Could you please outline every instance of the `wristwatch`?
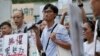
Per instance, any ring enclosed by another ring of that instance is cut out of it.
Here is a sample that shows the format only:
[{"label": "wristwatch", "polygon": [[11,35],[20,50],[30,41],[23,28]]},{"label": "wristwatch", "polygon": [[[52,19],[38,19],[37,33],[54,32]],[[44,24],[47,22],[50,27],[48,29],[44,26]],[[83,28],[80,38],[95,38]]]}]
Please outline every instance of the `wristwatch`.
[{"label": "wristwatch", "polygon": [[77,6],[79,7],[83,7],[83,3],[82,3]]}]

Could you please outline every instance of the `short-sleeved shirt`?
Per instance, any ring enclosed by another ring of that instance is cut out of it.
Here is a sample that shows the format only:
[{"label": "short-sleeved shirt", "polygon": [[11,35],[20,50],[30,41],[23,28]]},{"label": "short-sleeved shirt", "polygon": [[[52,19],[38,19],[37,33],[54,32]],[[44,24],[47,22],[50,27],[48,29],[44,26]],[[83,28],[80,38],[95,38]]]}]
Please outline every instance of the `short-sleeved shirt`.
[{"label": "short-sleeved shirt", "polygon": [[[57,56],[57,50],[56,45],[52,40],[51,42],[51,38],[48,45],[47,50],[45,50],[49,37],[52,29],[56,24],[55,22],[54,24],[51,28],[45,27],[42,34],[41,38],[41,42],[43,46],[43,50],[45,51],[47,56]],[[56,38],[65,42],[70,43],[71,43],[71,40],[68,34],[68,32],[64,26],[60,24],[57,24],[57,25],[53,31],[54,32],[56,33]]]},{"label": "short-sleeved shirt", "polygon": [[[93,56],[94,55],[93,52],[95,51],[94,47],[94,43],[93,42],[91,43],[85,42],[84,45],[84,56]],[[96,46],[96,52],[100,52],[100,41],[98,39],[97,41],[96,44],[97,42]]]}]

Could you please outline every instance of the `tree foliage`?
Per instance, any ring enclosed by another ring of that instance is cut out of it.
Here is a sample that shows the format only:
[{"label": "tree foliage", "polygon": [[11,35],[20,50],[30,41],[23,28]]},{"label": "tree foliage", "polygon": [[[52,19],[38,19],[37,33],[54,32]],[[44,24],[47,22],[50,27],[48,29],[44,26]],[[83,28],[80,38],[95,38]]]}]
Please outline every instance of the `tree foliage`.
[{"label": "tree foliage", "polygon": [[15,4],[16,3],[25,3],[36,2],[49,2],[58,1],[56,0],[13,0],[11,1]]}]

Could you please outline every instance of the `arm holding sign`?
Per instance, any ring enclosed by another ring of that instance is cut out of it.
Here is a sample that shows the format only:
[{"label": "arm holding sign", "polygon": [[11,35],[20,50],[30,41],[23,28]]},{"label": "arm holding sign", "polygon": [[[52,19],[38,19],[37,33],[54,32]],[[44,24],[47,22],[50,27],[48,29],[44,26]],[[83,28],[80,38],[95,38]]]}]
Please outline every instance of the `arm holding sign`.
[{"label": "arm holding sign", "polygon": [[64,25],[64,21],[65,17],[67,14],[67,12],[64,12],[62,15],[61,22],[59,22],[63,25]]},{"label": "arm holding sign", "polygon": [[82,0],[78,0],[78,6],[81,10],[81,13],[83,22],[84,24],[87,20],[87,19],[84,8],[83,5],[84,7]]},{"label": "arm holding sign", "polygon": [[36,43],[39,53],[42,49],[43,51],[42,46],[40,39],[40,29],[36,26],[34,26],[33,29],[36,35]]}]

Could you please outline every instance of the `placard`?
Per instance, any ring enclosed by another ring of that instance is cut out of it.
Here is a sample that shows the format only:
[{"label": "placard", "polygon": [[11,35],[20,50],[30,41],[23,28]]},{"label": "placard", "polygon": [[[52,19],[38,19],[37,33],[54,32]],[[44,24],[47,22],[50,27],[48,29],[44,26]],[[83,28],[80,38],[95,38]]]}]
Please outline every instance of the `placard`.
[{"label": "placard", "polygon": [[27,41],[28,39],[27,34],[23,33],[18,34],[8,35],[4,36],[4,45],[3,52],[4,50],[3,54],[4,52],[4,56],[27,56]]}]

